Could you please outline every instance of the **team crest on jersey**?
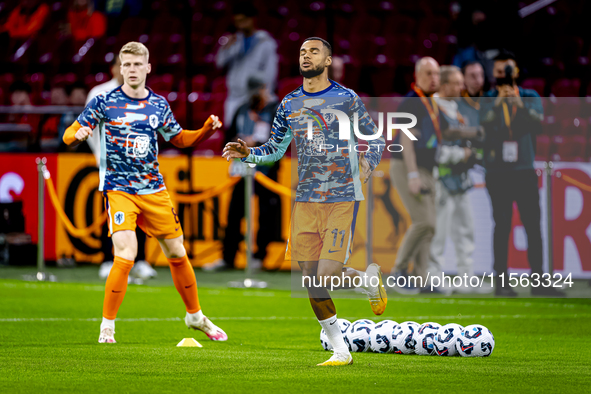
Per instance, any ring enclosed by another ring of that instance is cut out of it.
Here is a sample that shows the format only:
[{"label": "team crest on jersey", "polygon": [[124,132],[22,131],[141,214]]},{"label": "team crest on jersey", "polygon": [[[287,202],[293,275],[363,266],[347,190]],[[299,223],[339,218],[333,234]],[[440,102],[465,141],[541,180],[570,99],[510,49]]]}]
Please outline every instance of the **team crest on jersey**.
[{"label": "team crest on jersey", "polygon": [[323,148],[325,144],[325,135],[321,132],[315,131],[311,140],[306,139],[305,142],[304,154],[307,156],[322,156],[326,154]]},{"label": "team crest on jersey", "polygon": [[157,115],[153,114],[149,116],[149,123],[152,128],[156,128],[158,124],[158,119]]},{"label": "team crest on jersey", "polygon": [[146,135],[137,133],[131,133],[127,135],[126,144],[126,155],[130,157],[139,158],[143,158],[147,156],[149,152],[150,142],[150,137]]},{"label": "team crest on jersey", "polygon": [[120,211],[117,211],[114,216],[114,220],[115,224],[120,225],[125,222],[125,216],[124,212]]}]

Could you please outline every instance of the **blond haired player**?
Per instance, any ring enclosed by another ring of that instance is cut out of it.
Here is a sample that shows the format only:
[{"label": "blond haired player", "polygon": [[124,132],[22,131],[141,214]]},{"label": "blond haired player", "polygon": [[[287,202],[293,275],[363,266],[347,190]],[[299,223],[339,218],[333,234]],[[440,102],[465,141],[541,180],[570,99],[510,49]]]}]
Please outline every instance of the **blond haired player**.
[{"label": "blond haired player", "polygon": [[166,100],[145,87],[147,73],[151,71],[148,49],[142,43],[130,42],[123,46],[119,54],[124,82],[122,86],[100,94],[92,99],[74,124],[66,130],[63,141],[69,145],[77,144],[92,136],[97,125],[101,130],[100,189],[104,195],[109,224],[109,232],[113,240],[115,255],[113,267],[107,279],[103,309],[103,320],[100,327],[99,343],[114,343],[114,321],[127,289],[127,279],[137,253],[136,223],[148,234],[156,238],[169,262],[173,281],[186,307],[185,323],[190,328],[203,331],[211,340],[226,341],[227,335],[204,316],[199,303],[195,274],[186,254],[181,226],[159,171],[157,138],[159,133],[168,141],[181,148],[193,146],[207,139],[222,125],[217,116],[210,116],[200,130],[185,130],[177,123]]}]

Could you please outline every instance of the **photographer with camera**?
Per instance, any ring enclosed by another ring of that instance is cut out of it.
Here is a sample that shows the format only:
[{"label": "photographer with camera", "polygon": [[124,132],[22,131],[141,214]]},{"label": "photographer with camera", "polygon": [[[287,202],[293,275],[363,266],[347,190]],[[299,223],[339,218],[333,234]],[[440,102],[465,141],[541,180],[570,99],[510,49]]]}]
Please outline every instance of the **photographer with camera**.
[{"label": "photographer with camera", "polygon": [[[484,151],[484,166],[486,170],[486,184],[491,200],[495,224],[493,244],[494,254],[494,269],[497,275],[507,274],[509,237],[511,230],[513,202],[517,203],[520,216],[526,231],[528,244],[528,258],[532,274],[543,274],[543,257],[540,224],[541,217],[539,201],[538,178],[534,168],[535,146],[535,136],[541,132],[541,123],[543,119],[543,109],[541,99],[535,91],[521,88],[515,83],[519,73],[514,55],[507,51],[502,51],[495,59],[493,72],[496,80],[496,88],[486,93],[481,101],[480,121],[486,132]],[[565,296],[553,287],[532,287],[532,295],[553,296]],[[503,288],[498,281],[494,292],[497,296],[512,297],[518,295],[506,282]]]},{"label": "photographer with camera", "polygon": [[[440,79],[441,83],[439,92],[433,95],[434,99],[440,110],[440,121],[443,132],[442,143],[438,146],[435,158],[437,163],[438,179],[436,186],[436,209],[437,213],[435,235],[432,241],[429,265],[429,271],[432,275],[441,276],[446,241],[449,233],[455,247],[457,262],[457,272],[459,276],[473,276],[474,229],[471,206],[467,192],[473,185],[468,173],[469,169],[476,163],[477,151],[473,146],[473,142],[477,143],[483,140],[484,134],[475,117],[471,116],[459,106],[460,96],[464,83],[464,78],[460,69],[455,66],[441,66],[440,71]],[[464,293],[470,290],[466,285],[453,290]],[[439,288],[439,293],[447,290]]]}]

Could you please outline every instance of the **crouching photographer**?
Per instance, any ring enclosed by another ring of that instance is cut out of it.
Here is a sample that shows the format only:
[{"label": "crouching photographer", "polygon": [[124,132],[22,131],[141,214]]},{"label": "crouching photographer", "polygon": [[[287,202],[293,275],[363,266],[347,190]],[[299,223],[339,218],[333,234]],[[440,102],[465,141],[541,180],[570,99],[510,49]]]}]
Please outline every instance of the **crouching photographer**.
[{"label": "crouching photographer", "polygon": [[[523,89],[517,85],[518,70],[514,54],[503,50],[495,59],[493,72],[496,79],[496,88],[486,93],[481,101],[480,121],[486,132],[484,151],[484,166],[486,170],[486,185],[492,202],[493,218],[495,223],[493,244],[494,254],[494,269],[497,275],[507,275],[509,237],[511,230],[513,204],[515,200],[527,235],[528,250],[527,254],[532,274],[543,275],[543,261],[538,182],[538,178],[534,168],[535,146],[535,137],[541,130],[541,123],[543,119],[543,107],[539,95],[533,90]],[[512,297],[518,295],[504,280],[504,288],[498,280],[494,291],[497,296]],[[555,296],[565,296],[553,287],[532,287],[532,295]]]}]

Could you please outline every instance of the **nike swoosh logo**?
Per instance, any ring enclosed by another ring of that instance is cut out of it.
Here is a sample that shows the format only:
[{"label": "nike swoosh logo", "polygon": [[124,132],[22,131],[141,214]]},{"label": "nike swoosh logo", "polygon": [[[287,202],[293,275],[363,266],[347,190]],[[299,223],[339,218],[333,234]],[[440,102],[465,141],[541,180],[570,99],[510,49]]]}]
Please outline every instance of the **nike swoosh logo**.
[{"label": "nike swoosh logo", "polygon": [[335,324],[336,320],[331,323],[329,324],[331,325]]},{"label": "nike swoosh logo", "polygon": [[334,253],[342,250],[330,250],[330,248],[328,252],[330,253]]},{"label": "nike swoosh logo", "polygon": [[185,286],[185,288],[189,288],[193,286],[194,285],[196,284],[194,283],[188,286]]},{"label": "nike swoosh logo", "polygon": [[123,291],[118,291],[112,290],[113,293],[120,293]]},{"label": "nike swoosh logo", "polygon": [[179,227],[177,227],[176,226],[175,231],[178,231],[180,229],[180,225]]}]

